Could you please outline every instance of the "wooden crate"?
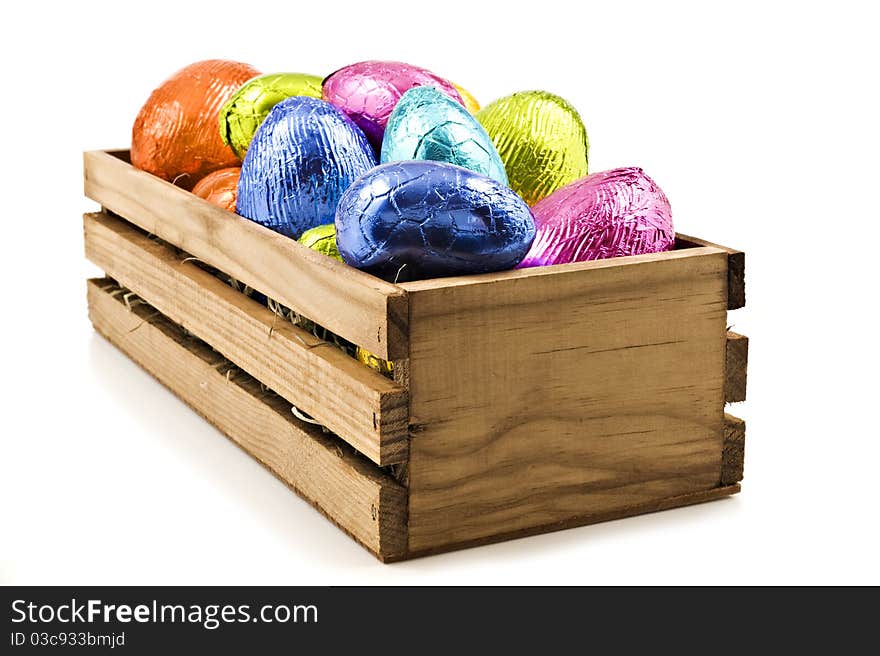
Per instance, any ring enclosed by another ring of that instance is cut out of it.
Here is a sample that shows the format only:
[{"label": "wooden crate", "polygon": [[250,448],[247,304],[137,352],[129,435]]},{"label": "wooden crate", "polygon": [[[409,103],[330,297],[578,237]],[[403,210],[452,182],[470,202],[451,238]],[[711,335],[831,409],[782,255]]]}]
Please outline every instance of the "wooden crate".
[{"label": "wooden crate", "polygon": [[[664,253],[491,274],[392,284],[346,266],[130,166],[127,151],[85,152],[85,193],[104,209],[84,217],[86,255],[109,277],[88,282],[89,313],[97,330],[380,559],[389,561],[701,502],[740,491],[745,423],[725,413],[725,403],[745,399],[747,338],[727,331],[727,311],[744,305],[744,254],[681,234],[675,251]],[[370,369],[335,347],[286,321],[223,281],[224,273],[396,365],[394,381]],[[324,425],[324,429],[299,420],[291,411],[292,406]]]}]

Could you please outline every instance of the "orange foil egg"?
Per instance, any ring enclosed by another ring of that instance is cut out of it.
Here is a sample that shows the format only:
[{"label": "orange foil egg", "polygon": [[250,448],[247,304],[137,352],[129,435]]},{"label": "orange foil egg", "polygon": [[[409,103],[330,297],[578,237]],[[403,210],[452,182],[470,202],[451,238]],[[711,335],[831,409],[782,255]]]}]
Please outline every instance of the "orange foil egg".
[{"label": "orange foil egg", "polygon": [[231,148],[223,143],[218,129],[219,111],[232,94],[248,80],[258,75],[259,71],[246,64],[223,60],[208,60],[192,64],[177,72],[153,92],[138,114],[132,130],[131,161],[133,165],[189,190],[202,178],[216,170],[238,165],[240,161]]},{"label": "orange foil egg", "polygon": [[211,203],[231,212],[236,212],[238,182],[241,171],[241,167],[230,167],[215,171],[200,180],[193,189],[192,193],[206,200]]}]

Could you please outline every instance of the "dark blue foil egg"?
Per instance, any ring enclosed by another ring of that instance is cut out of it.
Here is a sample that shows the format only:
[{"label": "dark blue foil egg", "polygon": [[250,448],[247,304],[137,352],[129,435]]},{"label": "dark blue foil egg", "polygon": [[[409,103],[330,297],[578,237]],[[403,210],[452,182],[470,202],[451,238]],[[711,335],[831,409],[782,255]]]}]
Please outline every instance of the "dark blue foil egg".
[{"label": "dark blue foil egg", "polygon": [[376,157],[363,132],[337,108],[321,100],[308,97],[291,97],[275,105],[254,136],[243,163],[238,188],[237,213],[275,231],[296,239],[307,229],[333,221],[338,200],[354,180],[376,164]]},{"label": "dark blue foil egg", "polygon": [[512,268],[524,258],[535,236],[535,223],[530,210],[523,200],[509,188],[493,179],[455,165],[430,161],[404,161],[380,165],[355,181],[340,200],[336,213],[337,245],[343,258],[348,264],[388,280],[404,281],[447,276],[492,272]]}]

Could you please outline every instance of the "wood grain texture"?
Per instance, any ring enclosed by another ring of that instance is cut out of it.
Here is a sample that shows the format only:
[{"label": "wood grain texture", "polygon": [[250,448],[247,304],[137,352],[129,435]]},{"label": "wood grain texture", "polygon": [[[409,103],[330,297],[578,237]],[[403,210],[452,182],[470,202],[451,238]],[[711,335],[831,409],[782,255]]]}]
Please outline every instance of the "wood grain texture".
[{"label": "wood grain texture", "polygon": [[460,549],[475,547],[490,544],[594,524],[708,502],[724,498],[739,493],[741,489],[739,484],[732,484],[696,492],[658,500],[605,512],[588,514],[560,522],[531,527],[507,533],[501,533],[478,539],[410,552],[401,557],[396,557],[386,560],[387,562],[428,556]]},{"label": "wood grain texture", "polygon": [[724,438],[722,459],[721,484],[726,485],[737,483],[743,479],[746,423],[742,420],[729,414],[725,414]]},{"label": "wood grain texture", "polygon": [[368,461],[344,448],[342,442],[322,434],[321,430],[298,421],[291,416],[288,404],[275,395],[261,391],[257,382],[242,375],[229,377],[216,368],[225,366],[225,360],[201,342],[187,337],[181,330],[148,305],[137,305],[129,309],[120,296],[113,297],[104,289],[109,280],[88,282],[89,315],[97,330],[185,402],[365,547],[382,559],[398,557],[406,550],[406,490]]},{"label": "wood grain texture", "polygon": [[143,298],[171,320],[207,342],[227,358],[293,404],[319,421],[377,464],[385,465],[407,460],[408,403],[406,390],[327,343],[279,318],[268,309],[243,295],[186,259],[187,255],[164,243],[158,242],[117,217],[105,214],[86,214],[84,218],[86,256],[110,276]]},{"label": "wood grain texture", "polygon": [[727,252],[707,246],[664,254],[511,272],[502,277],[486,276],[403,284],[410,297],[410,550],[417,552],[623,510],[718,487],[720,475],[723,425]]},{"label": "wood grain texture", "polygon": [[85,194],[113,212],[302,314],[335,333],[385,359],[405,358],[407,354],[407,296],[400,288],[300,245],[292,240],[227,211],[218,208],[186,191],[130,165],[125,152],[92,151],[84,153]]},{"label": "wood grain texture", "polygon": [[728,403],[746,401],[748,349],[748,337],[728,330],[727,336],[725,374],[725,401]]},{"label": "wood grain texture", "polygon": [[745,291],[745,253],[741,251],[709,242],[695,237],[676,233],[676,248],[711,247],[721,249],[727,253],[728,259],[727,281],[728,309],[732,310],[744,307],[746,302]]},{"label": "wood grain texture", "polygon": [[719,253],[720,247],[706,247],[691,247],[687,249],[623,257],[612,258],[533,268],[508,270],[483,274],[439,278],[399,283],[398,287],[407,292],[419,292],[457,287],[467,287],[478,284],[501,283],[529,278],[536,284],[542,284],[540,280],[551,286],[556,276],[569,275],[602,269],[612,269],[640,264],[688,259],[698,256]]}]

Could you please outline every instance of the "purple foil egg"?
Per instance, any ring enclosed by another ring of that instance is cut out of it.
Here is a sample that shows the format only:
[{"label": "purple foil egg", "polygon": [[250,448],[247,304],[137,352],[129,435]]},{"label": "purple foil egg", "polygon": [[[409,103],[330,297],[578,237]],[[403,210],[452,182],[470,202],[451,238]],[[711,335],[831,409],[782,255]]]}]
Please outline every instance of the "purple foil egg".
[{"label": "purple foil egg", "polygon": [[673,247],[675,236],[670,205],[664,193],[641,168],[632,167],[615,169],[590,175],[567,185],[543,199],[532,207],[538,233],[529,251],[517,268],[533,267],[666,251]]},{"label": "purple foil egg", "polygon": [[323,81],[323,99],[344,111],[363,131],[376,149],[380,148],[388,118],[402,95],[409,89],[419,86],[433,86],[463,105],[461,96],[452,83],[424,69],[401,62],[385,61],[366,61],[347,66],[331,74]]}]

